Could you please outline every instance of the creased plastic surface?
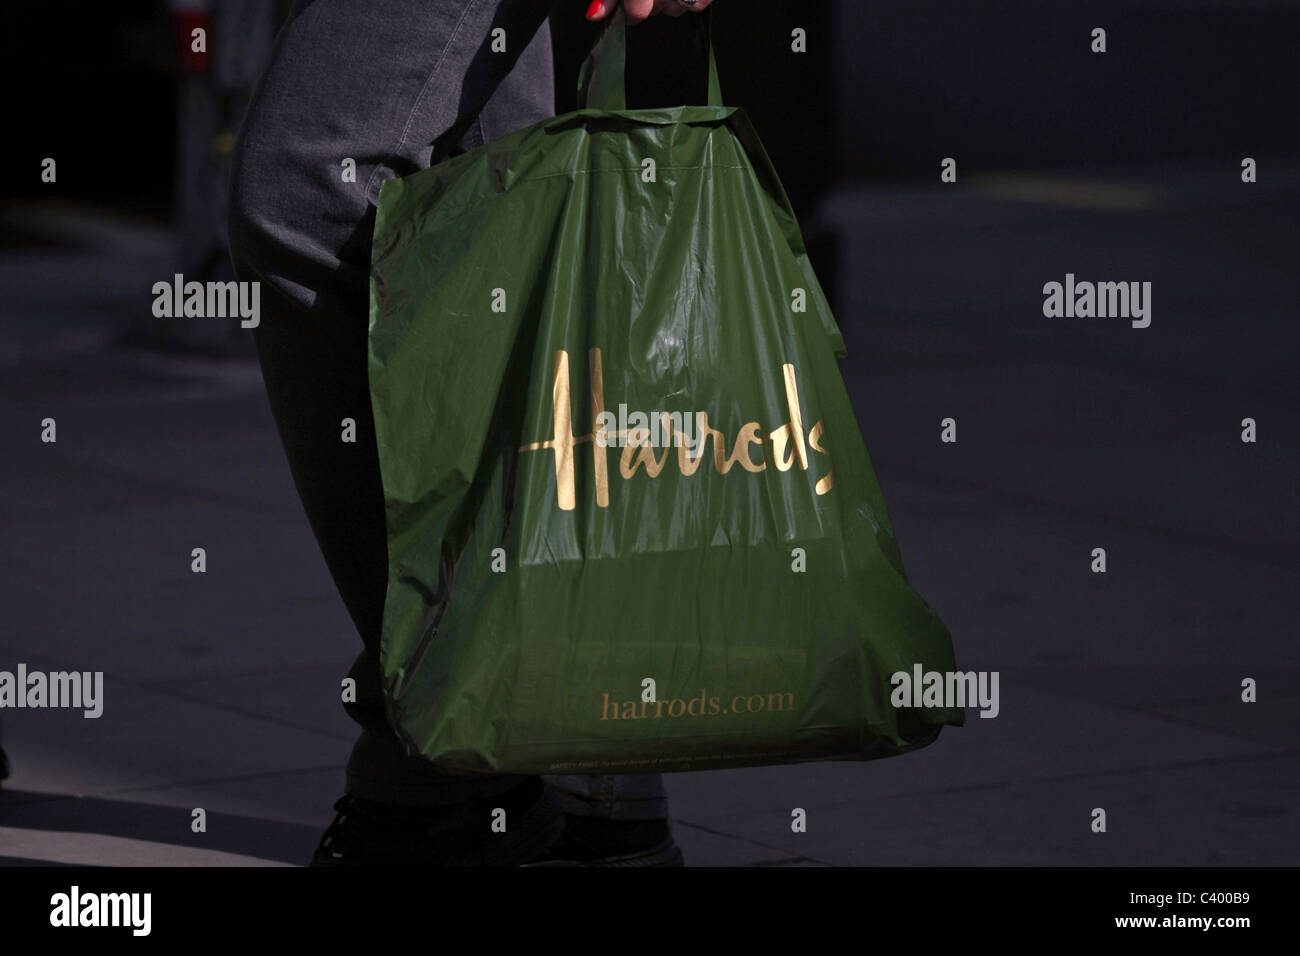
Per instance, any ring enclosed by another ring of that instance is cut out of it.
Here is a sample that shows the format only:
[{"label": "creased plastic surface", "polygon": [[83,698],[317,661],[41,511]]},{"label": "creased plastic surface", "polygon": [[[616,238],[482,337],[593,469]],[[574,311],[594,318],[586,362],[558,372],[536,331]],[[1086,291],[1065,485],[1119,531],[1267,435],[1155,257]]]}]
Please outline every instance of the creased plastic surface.
[{"label": "creased plastic surface", "polygon": [[[844,347],[775,174],[742,113],[719,106],[668,110],[580,111],[540,124],[382,188],[375,234],[371,304],[370,379],[387,506],[390,572],[381,656],[390,717],[409,747],[450,770],[581,772],[668,770],[886,756],[931,742],[943,724],[962,723],[960,708],[893,708],[891,674],[955,670],[951,640],[941,621],[909,585],[880,491],[836,362]],[[617,419],[624,413],[680,413],[662,424],[708,436],[700,454],[679,447],[602,447],[593,439],[601,406]]]}]

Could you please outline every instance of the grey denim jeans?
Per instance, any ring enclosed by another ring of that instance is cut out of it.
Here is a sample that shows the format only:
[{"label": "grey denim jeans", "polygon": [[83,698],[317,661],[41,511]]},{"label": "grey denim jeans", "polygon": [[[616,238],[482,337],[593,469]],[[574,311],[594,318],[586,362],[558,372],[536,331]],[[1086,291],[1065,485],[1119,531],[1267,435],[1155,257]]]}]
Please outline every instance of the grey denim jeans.
[{"label": "grey denim jeans", "polygon": [[[447,775],[419,756],[404,753],[384,714],[377,661],[387,574],[384,504],[367,380],[368,275],[375,206],[384,179],[404,176],[553,114],[553,77],[547,0],[298,0],[277,39],[272,61],[260,80],[241,129],[232,171],[229,231],[232,256],[239,280],[261,282],[261,322],[254,332],[268,397],[300,498],[333,579],[362,638],[363,650],[349,674],[357,682],[357,702],[344,706],[362,728],[347,767],[346,792],[362,798],[398,804],[446,804],[502,792],[523,777]],[[552,778],[570,812],[635,820],[667,817],[667,799],[659,774]],[[343,418],[356,420],[356,443],[339,441]],[[505,52],[492,50],[497,29],[504,30]]]}]

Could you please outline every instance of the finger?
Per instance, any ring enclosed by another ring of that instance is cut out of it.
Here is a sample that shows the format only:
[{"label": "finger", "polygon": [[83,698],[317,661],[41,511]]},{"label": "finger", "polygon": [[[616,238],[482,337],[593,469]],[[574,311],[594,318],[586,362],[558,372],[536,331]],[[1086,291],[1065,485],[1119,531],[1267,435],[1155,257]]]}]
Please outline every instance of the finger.
[{"label": "finger", "polygon": [[655,12],[662,12],[668,16],[677,17],[689,12],[701,12],[709,6],[712,0],[700,0],[693,6],[684,5],[677,0],[656,0]]},{"label": "finger", "polygon": [[643,21],[653,12],[655,0],[623,0],[627,19],[629,23],[639,23]]},{"label": "finger", "polygon": [[620,0],[591,0],[586,10],[585,17],[590,21],[599,21],[607,19],[610,14],[617,8]]}]

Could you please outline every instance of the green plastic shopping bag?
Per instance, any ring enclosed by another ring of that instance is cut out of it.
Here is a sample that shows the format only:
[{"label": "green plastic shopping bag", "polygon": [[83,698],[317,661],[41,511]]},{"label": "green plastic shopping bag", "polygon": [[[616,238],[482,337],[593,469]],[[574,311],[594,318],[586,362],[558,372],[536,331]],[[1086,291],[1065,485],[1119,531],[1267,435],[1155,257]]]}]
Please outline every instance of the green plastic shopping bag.
[{"label": "green plastic shopping bag", "polygon": [[928,744],[964,714],[957,706],[898,706],[896,675],[954,671],[950,634],[907,579],[886,509],[838,368],[843,341],[809,263],[788,200],[743,113],[721,106],[711,53],[709,105],[629,111],[623,94],[624,26],[620,13],[603,35],[583,72],[584,108],[525,129],[417,174],[383,184],[375,229],[371,291],[369,373],[386,502],[390,570],[380,658],[389,719],[408,748],[450,771],[645,772],[887,756]]}]

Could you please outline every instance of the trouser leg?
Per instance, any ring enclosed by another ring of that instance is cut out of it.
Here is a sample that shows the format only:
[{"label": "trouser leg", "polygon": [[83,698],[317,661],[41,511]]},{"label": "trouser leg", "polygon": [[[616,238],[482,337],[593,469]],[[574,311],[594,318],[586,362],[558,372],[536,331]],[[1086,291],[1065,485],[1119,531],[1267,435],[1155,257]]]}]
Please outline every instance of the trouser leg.
[{"label": "trouser leg", "polygon": [[[363,650],[348,675],[356,682],[356,702],[345,706],[363,728],[348,765],[347,790],[354,795],[390,803],[441,803],[494,793],[518,782],[519,777],[457,776],[438,772],[422,757],[405,755],[384,714],[378,664],[379,639],[387,577],[383,495],[368,390],[366,359],[370,246],[379,187],[384,179],[412,174],[444,158],[545,118],[552,113],[551,53],[542,0],[300,0],[277,40],[273,61],[261,80],[240,134],[232,177],[231,246],[240,280],[262,282],[262,320],[255,334],[270,402],[300,497],[331,574],[363,640]],[[621,819],[652,819],[666,816],[666,798],[659,775],[552,777],[570,812]],[[491,50],[492,32],[504,29],[505,53]],[[355,442],[342,442],[343,420],[355,421]],[[350,160],[355,176],[343,175]]]},{"label": "trouser leg", "polygon": [[620,775],[576,776],[567,775],[546,777],[547,781],[560,792],[566,813],[582,816],[605,818],[624,821],[665,819],[668,814],[668,801],[661,774],[622,774]]},{"label": "trouser leg", "polygon": [[[383,497],[367,379],[368,275],[375,205],[383,179],[414,173],[458,150],[550,116],[553,96],[546,1],[537,0],[300,0],[277,39],[273,60],[261,80],[242,127],[232,176],[231,249],[240,280],[261,282],[262,314],[255,334],[268,396],[300,498],[329,569],[365,647],[349,675],[357,680],[357,701],[347,709],[363,728],[348,767],[347,790],[356,796],[393,803],[453,802],[501,791],[520,778],[446,775],[421,758],[405,755],[384,716],[377,663],[387,572]],[[506,53],[491,50],[492,31],[505,29]],[[356,422],[356,442],[342,442],[344,418]]]}]

